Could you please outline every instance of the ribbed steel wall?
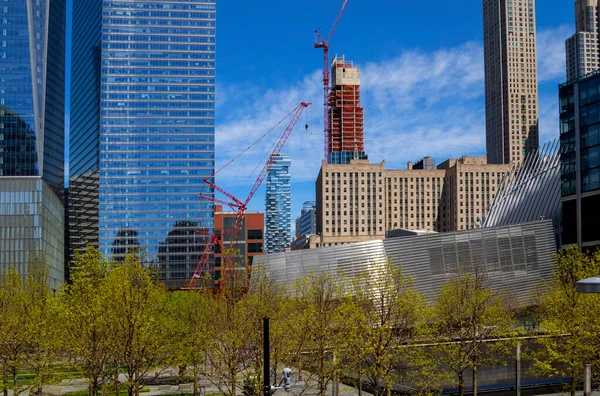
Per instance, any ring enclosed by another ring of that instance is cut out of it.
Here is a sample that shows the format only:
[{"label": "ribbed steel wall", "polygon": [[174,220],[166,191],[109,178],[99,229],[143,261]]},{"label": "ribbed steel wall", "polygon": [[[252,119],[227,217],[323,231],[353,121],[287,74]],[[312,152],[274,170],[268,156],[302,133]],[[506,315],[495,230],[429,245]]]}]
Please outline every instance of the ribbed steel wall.
[{"label": "ribbed steel wall", "polygon": [[292,285],[295,280],[311,273],[329,273],[338,277],[340,273],[347,277],[362,273],[378,274],[378,270],[388,257],[393,266],[401,267],[404,274],[413,279],[417,289],[431,300],[435,299],[442,285],[460,270],[483,273],[489,285],[495,289],[502,290],[515,297],[519,306],[524,307],[532,305],[545,280],[550,278],[553,256],[556,251],[552,220],[543,220],[522,224],[418,236],[392,238],[381,240],[257,256],[253,259],[255,264],[264,265],[270,278]]},{"label": "ribbed steel wall", "polygon": [[553,219],[557,230],[560,223],[561,205],[561,190],[560,145],[558,141],[551,141],[538,150],[531,152],[522,163],[515,166],[505,177],[495,198],[487,212],[482,227],[489,227],[512,224],[516,224],[541,219]]}]

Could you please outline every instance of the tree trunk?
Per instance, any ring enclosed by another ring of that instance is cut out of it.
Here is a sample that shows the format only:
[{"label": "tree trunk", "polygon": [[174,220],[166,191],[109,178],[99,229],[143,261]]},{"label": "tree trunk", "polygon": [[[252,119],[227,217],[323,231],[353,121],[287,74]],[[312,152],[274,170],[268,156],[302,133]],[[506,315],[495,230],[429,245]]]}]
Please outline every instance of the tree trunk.
[{"label": "tree trunk", "polygon": [[458,374],[458,380],[459,392],[459,396],[464,396],[464,381],[463,374],[462,372]]},{"label": "tree trunk", "polygon": [[575,396],[576,392],[576,382],[574,377],[572,377],[570,383],[570,396]]},{"label": "tree trunk", "polygon": [[20,393],[18,381],[17,370],[16,368],[12,370],[13,378],[13,394],[14,396],[18,396]]},{"label": "tree trunk", "polygon": [[359,363],[358,374],[358,381],[357,385],[358,391],[358,396],[362,396],[362,365],[363,364]]},{"label": "tree trunk", "polygon": [[359,374],[358,387],[358,396],[362,396],[362,375]]},{"label": "tree trunk", "polygon": [[139,388],[140,390],[139,381],[140,381],[139,377],[139,373],[134,373],[133,376],[134,380],[133,385],[134,394],[135,396],[139,396]]},{"label": "tree trunk", "polygon": [[477,366],[476,366],[474,367],[473,368],[473,396],[477,396]]},{"label": "tree trunk", "polygon": [[3,377],[3,396],[8,396],[8,373],[5,371],[4,370]]},{"label": "tree trunk", "polygon": [[194,365],[193,372],[193,396],[197,396],[198,390],[198,369],[196,365]]},{"label": "tree trunk", "polygon": [[119,378],[118,380],[119,374],[119,370],[118,365],[115,365],[114,383],[115,391],[115,396],[119,396]]},{"label": "tree trunk", "polygon": [[236,374],[234,369],[230,374],[231,376],[231,396],[236,396],[236,385],[237,387],[236,380]]}]

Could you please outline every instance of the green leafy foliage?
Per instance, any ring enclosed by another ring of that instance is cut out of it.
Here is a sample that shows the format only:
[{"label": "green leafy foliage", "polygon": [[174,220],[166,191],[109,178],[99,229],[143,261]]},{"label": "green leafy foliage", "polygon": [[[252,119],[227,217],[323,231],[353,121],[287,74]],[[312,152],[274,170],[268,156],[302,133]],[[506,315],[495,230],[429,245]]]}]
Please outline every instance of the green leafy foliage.
[{"label": "green leafy foliage", "polygon": [[540,330],[549,336],[535,340],[540,348],[530,352],[535,363],[534,371],[542,375],[568,377],[576,379],[570,383],[569,390],[573,395],[583,376],[584,364],[589,363],[594,368],[593,372],[597,372],[600,367],[600,314],[600,294],[585,294],[576,292],[575,287],[577,280],[600,275],[600,250],[593,253],[581,253],[576,246],[572,246],[567,249],[558,253],[555,257],[555,266],[552,279],[547,285],[547,289],[541,299],[539,312]]}]

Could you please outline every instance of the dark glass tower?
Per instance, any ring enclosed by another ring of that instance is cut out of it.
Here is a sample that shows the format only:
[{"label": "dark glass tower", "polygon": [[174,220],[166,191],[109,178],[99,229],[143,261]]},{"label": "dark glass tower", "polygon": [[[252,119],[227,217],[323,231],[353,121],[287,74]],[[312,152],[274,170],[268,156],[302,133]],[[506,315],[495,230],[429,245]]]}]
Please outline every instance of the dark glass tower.
[{"label": "dark glass tower", "polygon": [[73,19],[73,55],[71,127],[71,183],[76,192],[71,195],[71,222],[77,226],[71,239],[81,246],[87,243],[97,243],[102,253],[110,257],[117,245],[119,254],[131,248],[143,250],[149,262],[156,262],[160,248],[167,243],[185,261],[174,263],[174,258],[162,258],[177,267],[177,277],[166,270],[163,275],[171,284],[182,284],[192,276],[197,262],[198,243],[202,243],[202,238],[182,238],[179,246],[174,246],[172,235],[186,234],[200,227],[213,229],[213,204],[201,203],[198,194],[206,188],[202,181],[214,172],[215,0],[181,0],[118,2],[94,1],[74,2]]},{"label": "dark glass tower", "polygon": [[25,272],[27,262],[33,253],[43,253],[50,267],[54,287],[63,280],[64,250],[64,211],[63,206],[64,184],[64,96],[65,18],[66,7],[65,0],[41,0],[37,1],[11,0],[0,5],[0,240],[0,270],[10,264]]},{"label": "dark glass tower", "polygon": [[588,76],[559,85],[560,115],[561,177],[562,229],[561,242],[564,248],[570,244],[577,244],[579,248],[593,250],[600,247],[600,217],[599,213],[600,199],[600,73],[593,73]]}]

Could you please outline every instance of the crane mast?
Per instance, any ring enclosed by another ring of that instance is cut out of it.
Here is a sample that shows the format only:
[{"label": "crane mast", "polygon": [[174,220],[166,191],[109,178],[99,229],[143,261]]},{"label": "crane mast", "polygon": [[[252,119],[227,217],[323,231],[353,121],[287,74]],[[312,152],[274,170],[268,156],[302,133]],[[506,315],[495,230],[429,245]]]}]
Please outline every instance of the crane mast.
[{"label": "crane mast", "polygon": [[315,30],[316,39],[314,43],[314,48],[323,48],[323,57],[324,61],[323,66],[323,82],[324,104],[324,158],[326,162],[331,151],[330,132],[329,95],[330,97],[329,88],[330,81],[329,60],[329,43],[345,9],[349,0],[345,0],[326,40],[323,39],[318,30]]}]

